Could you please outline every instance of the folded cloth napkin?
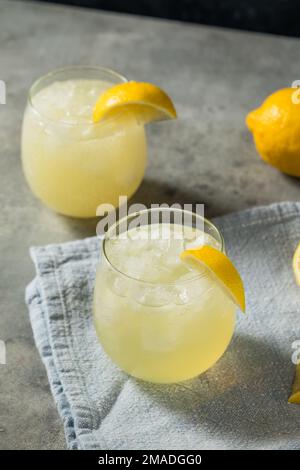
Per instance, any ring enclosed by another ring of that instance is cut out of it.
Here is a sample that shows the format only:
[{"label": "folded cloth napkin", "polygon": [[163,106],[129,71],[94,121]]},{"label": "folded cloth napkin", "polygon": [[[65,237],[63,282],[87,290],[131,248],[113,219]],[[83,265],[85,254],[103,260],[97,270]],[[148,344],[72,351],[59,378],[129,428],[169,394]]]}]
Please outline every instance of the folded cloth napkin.
[{"label": "folded cloth napkin", "polygon": [[300,203],[284,203],[248,210],[214,220],[224,235],[227,251],[241,273],[246,286],[247,316],[240,314],[234,338],[228,350],[214,367],[194,380],[170,385],[155,385],[134,379],[119,370],[104,353],[97,340],[92,321],[92,303],[95,269],[99,256],[99,241],[96,237],[62,244],[31,248],[31,255],[36,267],[36,277],[27,288],[26,295],[35,341],[47,371],[52,392],[64,424],[68,446],[72,449],[279,449],[300,449],[300,406],[287,403],[295,370],[291,358],[293,341],[300,338],[300,290],[294,281],[291,263],[294,250],[300,239]]}]

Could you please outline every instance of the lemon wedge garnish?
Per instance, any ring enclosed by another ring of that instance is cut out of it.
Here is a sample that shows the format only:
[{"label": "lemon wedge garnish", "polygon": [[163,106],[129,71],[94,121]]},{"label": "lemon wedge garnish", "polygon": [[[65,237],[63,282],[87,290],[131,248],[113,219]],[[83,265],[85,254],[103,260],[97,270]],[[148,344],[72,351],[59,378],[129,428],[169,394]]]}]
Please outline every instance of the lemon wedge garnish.
[{"label": "lemon wedge garnish", "polygon": [[99,98],[93,110],[93,121],[95,122],[112,117],[116,114],[123,110],[133,113],[138,121],[145,124],[149,122],[169,119],[173,119],[177,117],[176,111],[171,99],[164,91],[154,84],[141,82],[130,81],[125,83],[118,84],[106,90]]},{"label": "lemon wedge garnish", "polygon": [[180,255],[181,260],[187,264],[192,268],[196,270],[204,265],[214,276],[234,302],[244,313],[245,311],[245,294],[242,280],[238,272],[228,257],[220,251],[208,245],[204,245],[197,248],[184,250]]},{"label": "lemon wedge garnish", "polygon": [[296,403],[300,404],[300,365],[299,363],[296,367],[296,372],[294,381],[292,387],[292,393],[288,400],[289,403]]},{"label": "lemon wedge garnish", "polygon": [[300,285],[300,243],[299,243],[295,251],[293,258],[293,268],[297,284]]}]

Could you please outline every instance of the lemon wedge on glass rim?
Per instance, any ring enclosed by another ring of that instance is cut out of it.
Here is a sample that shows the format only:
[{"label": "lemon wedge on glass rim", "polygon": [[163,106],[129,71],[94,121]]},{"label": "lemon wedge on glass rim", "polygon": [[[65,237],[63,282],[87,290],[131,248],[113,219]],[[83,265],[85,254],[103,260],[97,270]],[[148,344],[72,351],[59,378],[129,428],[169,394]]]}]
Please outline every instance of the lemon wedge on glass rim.
[{"label": "lemon wedge on glass rim", "polygon": [[236,305],[245,313],[245,295],[243,282],[237,270],[228,257],[222,252],[208,245],[204,245],[199,247],[185,250],[180,255],[181,260],[186,264],[193,269],[198,270],[204,265],[211,273],[219,284]]},{"label": "lemon wedge on glass rim", "polygon": [[95,123],[113,117],[122,111],[127,111],[133,113],[138,121],[144,124],[150,122],[171,119],[175,119],[177,116],[176,110],[172,101],[168,95],[160,88],[154,84],[141,82],[130,81],[124,83],[118,84],[108,89],[100,96],[95,105],[93,112],[93,120]]}]

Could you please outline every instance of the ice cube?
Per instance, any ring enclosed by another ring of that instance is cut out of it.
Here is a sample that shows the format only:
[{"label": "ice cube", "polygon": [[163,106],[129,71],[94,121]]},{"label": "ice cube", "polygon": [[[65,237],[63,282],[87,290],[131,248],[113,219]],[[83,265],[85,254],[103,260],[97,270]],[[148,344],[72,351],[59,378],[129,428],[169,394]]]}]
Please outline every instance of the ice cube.
[{"label": "ice cube", "polygon": [[126,297],[129,291],[128,286],[129,288],[129,282],[128,278],[125,277],[116,273],[111,273],[109,278],[108,280],[108,284],[111,289],[117,296],[122,297]]},{"label": "ice cube", "polygon": [[140,304],[145,306],[154,307],[159,307],[167,305],[171,302],[171,293],[167,286],[153,286],[147,285],[136,290],[135,295],[135,301]]}]

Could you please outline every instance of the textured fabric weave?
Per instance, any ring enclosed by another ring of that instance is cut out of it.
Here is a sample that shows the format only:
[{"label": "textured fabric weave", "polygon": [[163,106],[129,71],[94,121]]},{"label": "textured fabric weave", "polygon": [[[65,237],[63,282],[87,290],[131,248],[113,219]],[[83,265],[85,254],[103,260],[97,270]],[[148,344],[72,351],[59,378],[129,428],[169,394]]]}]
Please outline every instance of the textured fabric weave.
[{"label": "textured fabric weave", "polygon": [[129,377],[118,369],[103,352],[97,340],[92,321],[92,300],[95,269],[99,254],[99,240],[92,238],[63,244],[31,248],[31,255],[36,267],[36,277],[27,288],[26,295],[35,341],[47,371],[53,395],[64,423],[68,447],[74,449],[300,449],[300,406],[287,404],[295,368],[291,361],[292,342],[300,338],[300,290],[294,281],[291,263],[294,250],[300,239],[300,203],[284,203],[249,210],[214,220],[224,235],[227,251],[241,273],[246,286],[247,315],[239,317],[234,338],[225,354],[212,369],[194,380],[172,385],[152,385]]}]

